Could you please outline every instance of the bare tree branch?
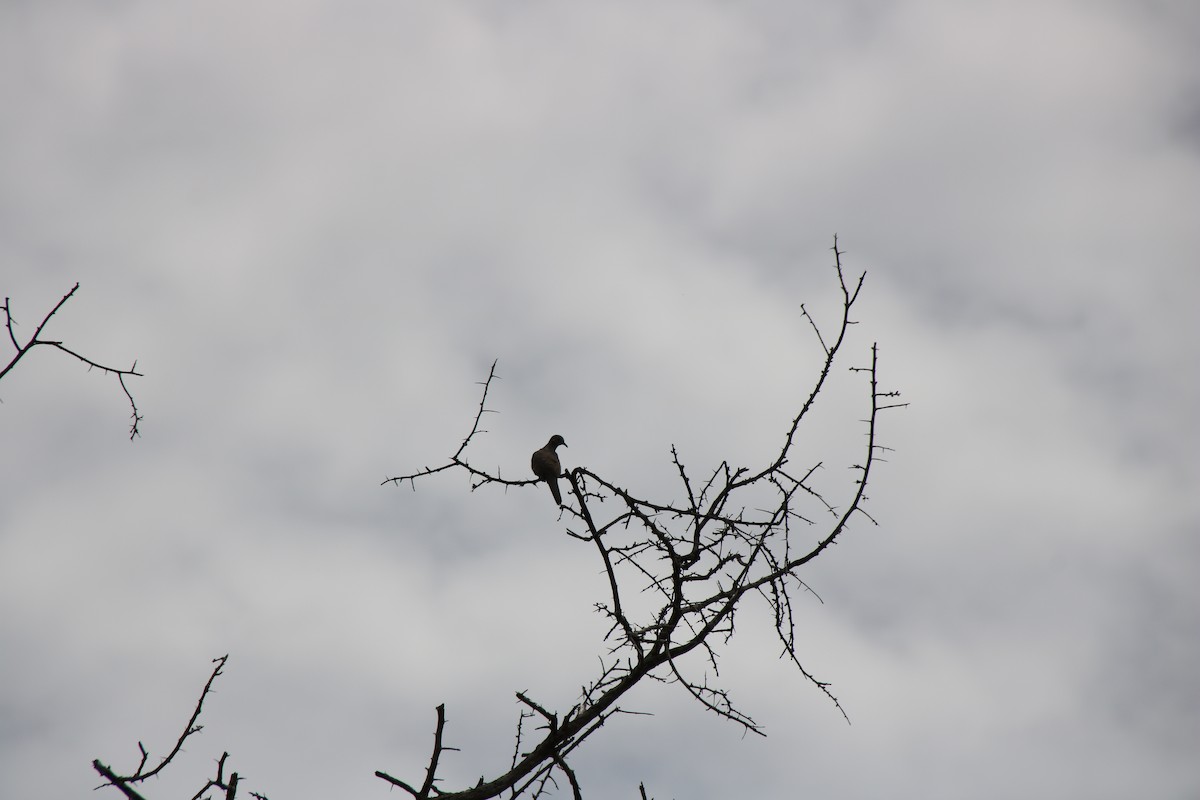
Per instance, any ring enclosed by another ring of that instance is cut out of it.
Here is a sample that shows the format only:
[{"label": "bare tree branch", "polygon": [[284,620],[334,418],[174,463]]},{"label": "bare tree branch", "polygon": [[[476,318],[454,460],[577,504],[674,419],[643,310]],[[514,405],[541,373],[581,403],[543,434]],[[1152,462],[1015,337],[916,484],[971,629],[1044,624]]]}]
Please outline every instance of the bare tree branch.
[{"label": "bare tree branch", "polygon": [[[842,252],[834,238],[834,267],[843,302],[837,328],[825,333],[802,305],[825,356],[811,388],[784,433],[777,453],[766,463],[754,469],[720,463],[701,484],[694,481],[675,446],[670,456],[682,486],[683,500],[658,501],[642,498],[581,465],[565,473],[575,502],[564,506],[569,536],[592,543],[608,581],[608,599],[595,607],[613,623],[606,637],[610,649],[596,677],[582,687],[579,699],[561,716],[518,692],[522,706],[513,763],[506,773],[467,789],[445,793],[435,788],[444,718],[440,705],[434,750],[422,789],[418,790],[380,771],[376,775],[422,799],[432,797],[476,800],[529,791],[536,797],[554,783],[554,771],[566,778],[575,797],[581,796],[577,777],[564,759],[621,708],[616,703],[644,678],[678,684],[708,710],[754,733],[764,734],[751,717],[735,707],[727,691],[709,681],[717,676],[719,652],[735,634],[735,613],[749,594],[767,601],[782,650],[801,676],[822,691],[849,722],[829,683],[816,678],[802,663],[796,637],[793,592],[813,594],[798,571],[826,551],[847,530],[856,515],[876,524],[865,509],[866,489],[873,467],[887,449],[877,441],[879,412],[906,405],[889,401],[899,395],[878,388],[878,346],[871,345],[869,364],[850,370],[867,376],[869,384],[866,441],[860,461],[852,466],[854,483],[838,509],[812,483],[824,461],[816,460],[793,472],[789,462],[799,457],[796,434],[824,389],[853,323],[852,310],[864,284],[865,272],[850,282],[842,269]],[[522,487],[537,480],[511,480],[471,466],[464,456],[486,409],[486,398],[497,370],[493,362],[472,428],[447,464],[384,480],[398,484],[453,469],[464,469],[472,476],[472,490],[491,484]],[[627,592],[659,599],[657,611],[634,613],[625,602]],[[523,720],[540,717],[541,738],[527,750],[522,750]],[[813,534],[815,516],[803,512],[803,503],[814,504],[830,523],[823,533]],[[689,677],[684,667],[693,652],[700,654],[701,678]]]},{"label": "bare tree branch", "polygon": [[10,341],[17,352],[0,371],[0,380],[5,377],[27,353],[37,346],[48,346],[59,350],[87,365],[91,369],[97,369],[107,374],[115,375],[123,392],[126,396],[131,408],[130,440],[140,435],[139,425],[143,418],[125,381],[126,377],[142,377],[142,373],[137,372],[137,361],[128,370],[107,366],[92,360],[72,350],[59,341],[41,338],[42,333],[53,316],[73,296],[81,284],[77,282],[67,294],[63,296],[41,321],[28,341],[23,346],[18,340],[14,328],[17,324],[12,314],[11,300],[7,296],[2,307],[5,315],[5,327]]},{"label": "bare tree branch", "polygon": [[[229,655],[225,655],[213,660],[214,667],[202,690],[194,710],[183,731],[168,754],[162,758],[156,766],[150,769],[145,768],[150,755],[141,741],[137,742],[141,760],[138,766],[130,775],[119,775],[98,759],[92,760],[93,768],[107,781],[100,786],[114,786],[130,800],[147,800],[130,785],[137,784],[157,775],[174,762],[188,738],[204,729],[198,722],[206,699],[211,692],[216,678],[220,675]],[[227,780],[224,775],[225,765],[229,755],[226,751],[217,762],[216,776],[210,780],[193,796],[193,800],[198,800],[213,788],[224,791],[226,800],[235,800],[240,778],[238,772],[232,772]],[[251,792],[251,797],[261,800],[267,800],[263,795]]]},{"label": "bare tree branch", "polygon": [[445,708],[443,703],[436,707],[437,717],[433,749],[425,779],[420,789],[415,789],[405,782],[380,771],[375,772],[376,776],[408,792],[420,800],[426,800],[431,797],[431,793],[438,793],[434,785],[440,759],[444,750],[456,750],[457,748],[444,747],[442,738],[445,724]]}]

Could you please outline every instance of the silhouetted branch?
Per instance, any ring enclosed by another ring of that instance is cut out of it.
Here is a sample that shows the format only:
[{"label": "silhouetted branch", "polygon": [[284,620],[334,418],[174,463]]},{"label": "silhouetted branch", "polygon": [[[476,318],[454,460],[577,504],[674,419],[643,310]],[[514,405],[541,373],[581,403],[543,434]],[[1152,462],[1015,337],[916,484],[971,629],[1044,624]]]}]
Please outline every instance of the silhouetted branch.
[{"label": "silhouetted branch", "polygon": [[[130,800],[147,800],[130,785],[142,782],[157,775],[173,762],[183,749],[184,744],[192,735],[200,732],[204,728],[198,722],[205,701],[228,658],[226,655],[213,660],[215,667],[204,685],[191,717],[169,753],[152,769],[146,770],[149,753],[142,742],[138,742],[140,761],[138,767],[130,775],[119,775],[97,759],[92,762],[94,768],[107,782],[101,786],[114,786]],[[226,780],[224,772],[229,753],[225,752],[217,762],[216,778],[211,779],[193,796],[193,800],[198,800],[214,787],[225,793],[225,800],[235,800],[240,778],[238,772],[232,772]],[[267,800],[263,795],[251,791],[250,796],[259,800]]]},{"label": "silhouetted branch", "polygon": [[472,483],[472,491],[486,484],[497,483],[507,486],[521,486],[537,483],[537,479],[517,480],[508,480],[471,466],[462,455],[476,434],[486,432],[479,427],[484,413],[492,413],[485,406],[487,396],[493,380],[497,378],[496,371],[496,361],[494,361],[489,372],[487,379],[480,384],[484,387],[478,411],[475,416],[471,430],[463,440],[458,449],[450,458],[449,462],[436,468],[425,467],[414,473],[386,478],[380,484],[392,483],[398,485],[408,480],[415,491],[415,480],[458,467],[468,472],[478,482]]},{"label": "silhouetted branch", "polygon": [[445,723],[445,708],[443,703],[436,707],[437,717],[433,749],[425,780],[420,789],[415,789],[403,781],[395,778],[381,771],[376,771],[375,775],[397,787],[401,788],[420,800],[426,800],[431,796],[431,792],[438,792],[434,786],[437,770],[441,756],[444,750],[456,750],[457,748],[443,746],[443,734]]},{"label": "silhouetted branch", "polygon": [[[683,500],[662,502],[645,499],[580,465],[565,473],[575,502],[563,506],[569,536],[592,543],[608,581],[608,599],[595,607],[613,623],[605,636],[610,648],[597,676],[583,686],[578,701],[561,716],[519,692],[520,715],[513,761],[507,773],[463,791],[443,792],[434,788],[444,720],[440,705],[434,752],[421,791],[379,771],[376,775],[420,798],[430,797],[481,800],[507,793],[516,798],[529,789],[535,798],[553,784],[555,770],[567,779],[575,797],[581,796],[577,777],[564,759],[615,713],[624,713],[616,702],[644,678],[678,684],[705,708],[753,733],[764,734],[751,717],[735,707],[727,691],[709,682],[709,671],[716,677],[719,651],[734,636],[735,613],[747,595],[756,594],[768,603],[781,647],[801,676],[822,691],[849,721],[828,683],[817,679],[802,663],[796,640],[793,592],[813,593],[797,572],[836,542],[857,514],[876,524],[863,507],[872,466],[887,449],[877,442],[878,413],[906,404],[885,402],[899,394],[878,389],[878,347],[872,344],[870,365],[851,369],[870,379],[866,442],[850,492],[839,509],[811,483],[824,462],[814,459],[797,471],[788,466],[797,456],[797,432],[824,388],[845,341],[866,273],[848,282],[835,236],[834,267],[843,302],[836,330],[823,332],[804,306],[801,312],[812,326],[825,356],[811,388],[784,433],[778,453],[756,469],[720,463],[702,484],[694,481],[675,446],[670,456],[682,486]],[[493,362],[472,428],[447,464],[384,480],[398,484],[453,469],[465,469],[473,478],[472,490],[495,483],[508,487],[537,483],[535,479],[514,481],[470,466],[464,454],[480,426],[496,367]],[[634,614],[623,600],[630,591],[659,599],[657,611]],[[539,741],[523,751],[524,719],[541,718]],[[703,677],[689,678],[681,665],[694,650],[702,655]],[[804,513],[803,503],[813,504],[830,522],[824,533],[810,535],[816,515]]]},{"label": "silhouetted branch", "polygon": [[15,355],[0,371],[0,380],[5,377],[27,353],[37,346],[47,346],[55,348],[69,355],[92,368],[115,375],[131,407],[131,417],[133,421],[130,428],[130,440],[140,435],[139,425],[143,418],[125,381],[126,376],[141,377],[135,360],[130,369],[121,369],[104,365],[90,359],[66,347],[61,341],[42,339],[41,334],[55,313],[73,296],[81,285],[77,282],[67,294],[63,296],[41,321],[28,341],[23,346],[18,339],[13,327],[17,324],[12,314],[10,298],[6,297],[2,308],[5,315],[5,326],[10,341],[16,351]]},{"label": "silhouetted branch", "polygon": [[103,764],[98,759],[93,761],[93,767],[108,783],[104,785],[112,785],[122,792],[130,800],[145,800],[145,798],[131,787],[128,786],[127,779],[115,775],[110,768]]}]

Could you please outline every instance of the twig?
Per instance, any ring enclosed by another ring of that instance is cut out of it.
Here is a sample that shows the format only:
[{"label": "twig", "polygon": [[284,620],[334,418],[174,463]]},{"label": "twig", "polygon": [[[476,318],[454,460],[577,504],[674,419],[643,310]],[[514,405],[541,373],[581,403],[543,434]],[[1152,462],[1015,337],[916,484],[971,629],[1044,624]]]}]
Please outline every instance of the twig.
[{"label": "twig", "polygon": [[10,297],[6,297],[2,308],[5,315],[5,325],[9,339],[16,351],[15,355],[0,371],[0,380],[5,377],[27,353],[37,346],[49,346],[64,352],[88,366],[106,373],[115,375],[130,404],[132,421],[130,429],[130,440],[140,435],[139,425],[143,418],[125,381],[125,377],[142,377],[142,373],[137,372],[137,364],[136,359],[130,369],[121,369],[104,365],[90,359],[66,347],[62,342],[40,338],[49,321],[68,300],[73,296],[81,285],[77,282],[68,293],[63,296],[39,323],[30,339],[23,346],[18,340],[14,330],[15,321],[12,314]]},{"label": "twig", "polygon": [[[119,775],[97,759],[93,761],[93,768],[107,781],[106,785],[114,786],[132,800],[145,800],[129,785],[139,783],[158,774],[174,761],[181,751],[188,738],[201,731],[203,727],[198,722],[205,700],[211,691],[214,682],[221,673],[229,655],[225,655],[212,660],[215,666],[204,686],[191,717],[169,753],[163,757],[156,767],[146,771],[146,764],[149,754],[142,742],[138,742],[140,757],[139,765],[133,773],[128,775]],[[196,794],[197,798],[213,786],[226,790],[227,800],[233,800],[238,779],[237,773],[232,773],[229,783],[224,782],[223,771],[228,752],[218,761],[217,776]]]}]

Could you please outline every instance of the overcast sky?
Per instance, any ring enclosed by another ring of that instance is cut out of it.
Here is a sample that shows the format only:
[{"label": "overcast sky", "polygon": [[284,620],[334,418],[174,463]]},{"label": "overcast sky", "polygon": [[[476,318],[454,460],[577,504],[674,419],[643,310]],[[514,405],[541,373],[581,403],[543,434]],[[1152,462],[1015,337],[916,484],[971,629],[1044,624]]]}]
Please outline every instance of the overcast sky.
[{"label": "overcast sky", "polygon": [[799,306],[831,326],[839,309],[830,247],[837,233],[848,271],[868,274],[843,362],[802,445],[834,499],[849,495],[867,394],[858,367],[879,342],[882,382],[912,404],[883,418],[882,443],[896,449],[873,477],[870,514],[802,575],[825,602],[806,597],[797,623],[805,667],[834,687],[852,722],[778,658],[766,605],[748,606],[722,663],[722,683],[769,737],[746,737],[669,685],[644,686],[623,707],[652,713],[613,719],[574,759],[587,797],[636,798],[639,780],[655,798],[1194,798],[1200,795],[1200,423],[1200,58],[1200,6],[1187,2],[438,2],[5,2],[0,5],[0,285],[24,336],[77,280],[82,286],[46,331],[94,360],[145,372],[129,384],[145,417],[141,438],[127,442],[128,406],[116,382],[48,348],[33,351],[0,385],[0,798],[96,798],[92,758],[132,771],[139,739],[157,756],[173,744],[217,655],[230,654],[196,736],[171,771],[143,788],[152,800],[192,795],[225,749],[251,789],[275,799],[395,797],[372,771],[421,778],[439,702],[448,706],[446,789],[460,788],[508,764],[520,690],[562,711],[595,671],[606,626],[592,605],[605,597],[593,551],[565,535],[544,488],[470,490],[463,475],[442,474],[411,488],[379,485],[385,477],[443,462],[468,431],[490,363],[500,362],[474,463],[524,478],[530,452],[556,432],[569,442],[562,459],[664,499],[678,497],[670,445],[697,471],[770,458],[818,363],[819,348]]}]

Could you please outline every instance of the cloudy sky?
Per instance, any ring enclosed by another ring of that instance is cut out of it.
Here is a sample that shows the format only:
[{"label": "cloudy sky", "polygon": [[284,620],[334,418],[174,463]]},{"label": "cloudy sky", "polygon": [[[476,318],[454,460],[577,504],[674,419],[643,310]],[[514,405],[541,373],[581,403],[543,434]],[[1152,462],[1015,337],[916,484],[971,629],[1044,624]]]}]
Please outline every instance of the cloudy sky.
[{"label": "cloudy sky", "polygon": [[453,473],[400,489],[380,481],[446,459],[469,429],[483,378],[498,359],[486,430],[468,453],[477,464],[523,478],[531,451],[557,432],[570,443],[563,456],[651,496],[677,498],[670,445],[699,473],[722,460],[753,466],[770,457],[819,359],[801,304],[828,326],[839,311],[829,246],[838,234],[848,270],[868,274],[844,360],[802,445],[833,499],[845,497],[861,440],[866,387],[854,372],[879,342],[882,380],[912,404],[885,417],[882,443],[896,448],[871,485],[871,515],[803,574],[823,600],[805,599],[798,622],[805,666],[834,687],[852,722],[776,657],[767,607],[748,607],[721,666],[723,685],[769,735],[745,737],[668,685],[645,686],[623,705],[652,715],[615,718],[574,759],[588,797],[635,797],[639,780],[655,798],[1193,798],[1200,795],[1200,423],[1200,330],[1193,307],[1200,290],[1200,14],[1190,2],[610,2],[24,2],[0,3],[0,282],[24,337],[77,280],[82,286],[46,332],[96,360],[145,372],[129,384],[145,417],[141,438],[127,442],[128,406],[116,382],[48,348],[33,351],[0,385],[0,797],[95,798],[91,758],[132,770],[139,740],[161,755],[182,728],[216,656],[230,655],[197,735],[149,798],[191,796],[226,749],[250,789],[281,798],[395,797],[372,771],[421,777],[439,702],[448,706],[447,790],[495,773],[510,758],[518,689],[563,710],[595,670],[606,626],[591,607],[605,595],[592,551],[565,535],[543,487],[477,490]]}]

